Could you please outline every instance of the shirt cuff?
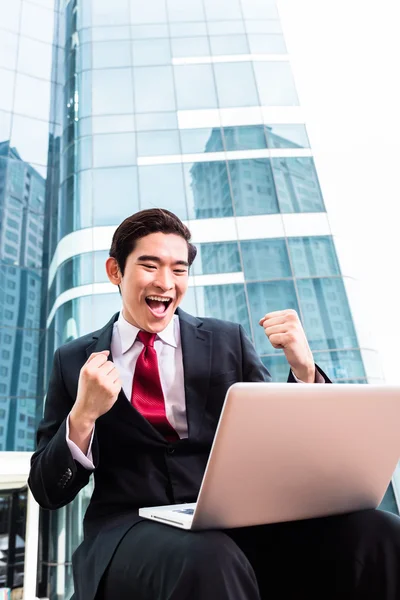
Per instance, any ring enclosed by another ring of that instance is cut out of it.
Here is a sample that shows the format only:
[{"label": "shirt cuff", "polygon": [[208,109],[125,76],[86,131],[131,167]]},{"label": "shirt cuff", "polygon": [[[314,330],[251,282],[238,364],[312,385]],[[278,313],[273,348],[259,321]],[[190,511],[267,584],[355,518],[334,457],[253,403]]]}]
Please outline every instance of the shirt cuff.
[{"label": "shirt cuff", "polygon": [[[316,367],[315,372],[315,378],[314,383],[325,383],[325,379],[324,378],[318,370]],[[306,383],[296,377],[292,370],[292,374],[297,384],[298,383]]]},{"label": "shirt cuff", "polygon": [[66,421],[66,441],[72,455],[73,459],[80,463],[83,467],[87,469],[94,470],[95,468],[93,462],[92,449],[92,445],[94,433],[94,427],[91,437],[87,454],[86,456],[82,451],[69,437],[69,414]]}]

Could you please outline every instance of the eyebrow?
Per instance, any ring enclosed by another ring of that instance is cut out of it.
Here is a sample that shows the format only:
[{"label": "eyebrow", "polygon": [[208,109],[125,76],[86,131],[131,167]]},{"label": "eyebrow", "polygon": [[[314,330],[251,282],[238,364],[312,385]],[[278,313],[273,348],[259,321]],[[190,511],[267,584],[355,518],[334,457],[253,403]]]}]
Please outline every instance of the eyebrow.
[{"label": "eyebrow", "polygon": [[[162,262],[160,258],[156,256],[150,255],[142,255],[138,257],[137,261],[150,261],[155,262],[160,264]],[[174,266],[176,265],[180,265],[184,266],[189,267],[189,263],[186,261],[180,260],[178,260],[174,262]]]}]

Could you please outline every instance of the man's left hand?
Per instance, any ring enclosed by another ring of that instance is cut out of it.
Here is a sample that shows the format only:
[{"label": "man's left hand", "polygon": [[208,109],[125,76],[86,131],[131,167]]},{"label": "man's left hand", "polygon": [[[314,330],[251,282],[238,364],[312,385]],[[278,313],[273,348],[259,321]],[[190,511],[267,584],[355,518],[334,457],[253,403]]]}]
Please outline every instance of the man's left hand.
[{"label": "man's left hand", "polygon": [[273,347],[279,349],[283,349],[284,353],[294,375],[303,382],[308,383],[315,383],[315,366],[313,356],[310,348],[303,328],[296,310],[288,309],[289,310],[275,311],[267,314],[258,322],[263,327],[268,338]]}]

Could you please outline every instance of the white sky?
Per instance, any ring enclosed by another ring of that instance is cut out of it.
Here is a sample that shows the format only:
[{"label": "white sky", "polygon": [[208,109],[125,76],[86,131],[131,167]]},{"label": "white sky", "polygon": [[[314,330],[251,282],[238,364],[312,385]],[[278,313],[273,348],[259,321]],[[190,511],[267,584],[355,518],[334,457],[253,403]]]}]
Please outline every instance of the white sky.
[{"label": "white sky", "polygon": [[370,331],[380,355],[386,383],[400,383],[400,74],[400,0],[277,0],[279,10],[300,100],[304,113],[333,233],[346,237],[352,244],[352,253],[366,317],[365,325]]}]

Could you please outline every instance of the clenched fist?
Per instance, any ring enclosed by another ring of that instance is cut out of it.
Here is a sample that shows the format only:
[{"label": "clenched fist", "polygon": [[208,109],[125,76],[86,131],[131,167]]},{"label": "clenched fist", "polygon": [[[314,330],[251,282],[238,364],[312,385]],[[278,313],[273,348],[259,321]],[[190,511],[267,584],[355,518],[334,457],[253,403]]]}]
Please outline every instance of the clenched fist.
[{"label": "clenched fist", "polygon": [[70,438],[85,453],[88,446],[90,438],[96,419],[110,410],[116,401],[122,386],[119,374],[113,362],[108,360],[109,350],[91,354],[87,361],[81,369],[78,384],[78,388],[76,400],[69,416]]},{"label": "clenched fist", "polygon": [[266,314],[258,323],[263,327],[268,338],[274,348],[282,349],[291,368],[295,376],[301,381],[312,383],[315,381],[315,366],[313,356],[310,348],[303,328],[296,310],[288,309],[289,310],[277,311]]}]

